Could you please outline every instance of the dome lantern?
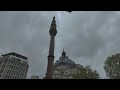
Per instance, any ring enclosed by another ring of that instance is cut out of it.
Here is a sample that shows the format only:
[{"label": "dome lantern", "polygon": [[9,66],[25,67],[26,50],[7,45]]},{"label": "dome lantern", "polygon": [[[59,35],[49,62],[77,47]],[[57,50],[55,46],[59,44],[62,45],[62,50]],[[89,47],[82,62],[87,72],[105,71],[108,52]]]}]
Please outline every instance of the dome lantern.
[{"label": "dome lantern", "polygon": [[64,50],[63,48],[62,57],[66,57],[66,52]]}]

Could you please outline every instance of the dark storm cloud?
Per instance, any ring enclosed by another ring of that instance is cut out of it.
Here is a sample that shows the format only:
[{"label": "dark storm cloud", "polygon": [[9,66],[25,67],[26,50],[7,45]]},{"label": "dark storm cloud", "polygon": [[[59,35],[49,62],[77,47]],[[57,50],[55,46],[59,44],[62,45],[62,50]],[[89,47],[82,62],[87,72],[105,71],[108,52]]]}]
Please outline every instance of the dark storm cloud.
[{"label": "dark storm cloud", "polygon": [[81,12],[83,11],[78,12],[74,11],[70,14],[66,12],[63,11],[59,12],[51,11],[27,12],[15,12],[10,12],[12,11],[6,12],[7,11],[3,12],[1,10],[0,15],[0,54],[2,54],[14,51],[23,55],[27,56],[29,59],[29,63],[30,67],[29,69],[27,78],[30,78],[31,75],[40,75],[42,78],[45,74],[47,65],[47,58],[49,47],[49,37],[50,39],[49,32],[50,26],[53,16],[56,16],[57,26],[57,28],[58,32],[56,37],[55,54],[56,58],[54,59],[59,59],[60,56],[63,48],[64,48],[66,52],[70,59],[71,59],[77,63],[79,63],[83,65],[91,65],[93,69],[97,69],[100,74],[103,78],[105,75],[104,70],[103,68],[106,57],[120,51],[120,47],[119,49],[120,43],[120,29],[120,16],[119,18],[120,13],[118,12],[99,12],[91,11]]}]

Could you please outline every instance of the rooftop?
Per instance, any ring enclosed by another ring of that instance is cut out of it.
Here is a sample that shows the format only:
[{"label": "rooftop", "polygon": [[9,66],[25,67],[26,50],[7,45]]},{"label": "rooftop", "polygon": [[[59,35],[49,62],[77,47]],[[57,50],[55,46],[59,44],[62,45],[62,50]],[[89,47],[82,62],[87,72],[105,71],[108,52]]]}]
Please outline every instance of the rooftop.
[{"label": "rooftop", "polygon": [[12,55],[26,60],[28,59],[28,58],[22,55],[18,54],[14,52],[10,52],[12,53],[8,53],[1,56],[5,56]]}]

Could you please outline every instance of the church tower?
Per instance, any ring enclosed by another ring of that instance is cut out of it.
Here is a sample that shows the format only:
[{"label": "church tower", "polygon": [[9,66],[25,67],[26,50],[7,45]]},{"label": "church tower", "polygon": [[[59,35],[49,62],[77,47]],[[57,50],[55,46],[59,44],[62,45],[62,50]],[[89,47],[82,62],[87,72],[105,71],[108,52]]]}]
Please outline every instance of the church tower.
[{"label": "church tower", "polygon": [[53,73],[53,69],[54,55],[55,41],[55,37],[57,33],[56,24],[55,17],[54,15],[53,20],[51,24],[51,27],[49,32],[51,37],[50,42],[49,52],[48,59],[48,63],[47,68],[46,77],[44,78],[48,79],[52,79]]}]

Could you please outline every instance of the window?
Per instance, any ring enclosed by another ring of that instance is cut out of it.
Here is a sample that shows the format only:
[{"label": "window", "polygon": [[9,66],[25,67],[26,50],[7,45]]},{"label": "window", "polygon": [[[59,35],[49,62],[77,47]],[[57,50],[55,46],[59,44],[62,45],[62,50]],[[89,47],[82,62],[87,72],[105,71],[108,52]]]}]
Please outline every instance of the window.
[{"label": "window", "polygon": [[10,71],[10,74],[13,75],[13,71]]},{"label": "window", "polygon": [[14,76],[16,74],[14,71]]},{"label": "window", "polygon": [[6,74],[5,79],[8,79],[8,76]]},{"label": "window", "polygon": [[8,69],[7,74],[9,74],[9,70]]},{"label": "window", "polygon": [[11,65],[8,67],[11,68]]},{"label": "window", "polygon": [[13,69],[14,71],[14,67],[13,65]]},{"label": "window", "polygon": [[3,70],[3,68],[1,71],[2,74]]},{"label": "window", "polygon": [[21,71],[23,71],[23,68],[21,68]]},{"label": "window", "polygon": [[10,68],[12,69],[12,64]]},{"label": "window", "polygon": [[8,76],[8,79],[10,79],[10,76]]},{"label": "window", "polygon": [[16,77],[18,74],[18,72],[16,72]]},{"label": "window", "polygon": [[1,74],[0,76],[1,78]]},{"label": "window", "polygon": [[15,75],[15,72],[13,72],[13,75]]},{"label": "window", "polygon": [[8,64],[10,64],[10,60],[8,60]]},{"label": "window", "polygon": [[10,69],[9,71],[8,69],[7,74],[9,74],[10,76],[11,72]]},{"label": "window", "polygon": [[9,79],[12,79],[12,76],[10,76]]},{"label": "window", "polygon": [[9,65],[7,65],[7,68],[9,68]]},{"label": "window", "polygon": [[3,71],[3,69],[1,69],[0,73],[4,72]]},{"label": "window", "polygon": [[1,77],[4,79],[5,79],[5,76]]},{"label": "window", "polygon": [[14,66],[14,61],[12,63]]},{"label": "window", "polygon": [[10,63],[12,64],[12,59]]},{"label": "window", "polygon": [[13,65],[12,68],[13,70]]},{"label": "window", "polygon": [[4,68],[6,66],[4,65],[1,67]]},{"label": "window", "polygon": [[18,76],[20,76],[20,73],[18,73]]},{"label": "window", "polygon": [[6,63],[6,60],[3,62]]},{"label": "window", "polygon": [[24,73],[21,73],[21,75],[22,77]]},{"label": "window", "polygon": [[23,73],[22,72],[20,76],[23,77]]},{"label": "window", "polygon": [[11,69],[13,69],[13,66],[11,66]]},{"label": "window", "polygon": [[11,71],[9,71],[9,74],[11,74]]},{"label": "window", "polygon": [[14,75],[16,76],[17,74],[16,70]]},{"label": "window", "polygon": [[20,68],[21,67],[18,67],[18,72]]}]

